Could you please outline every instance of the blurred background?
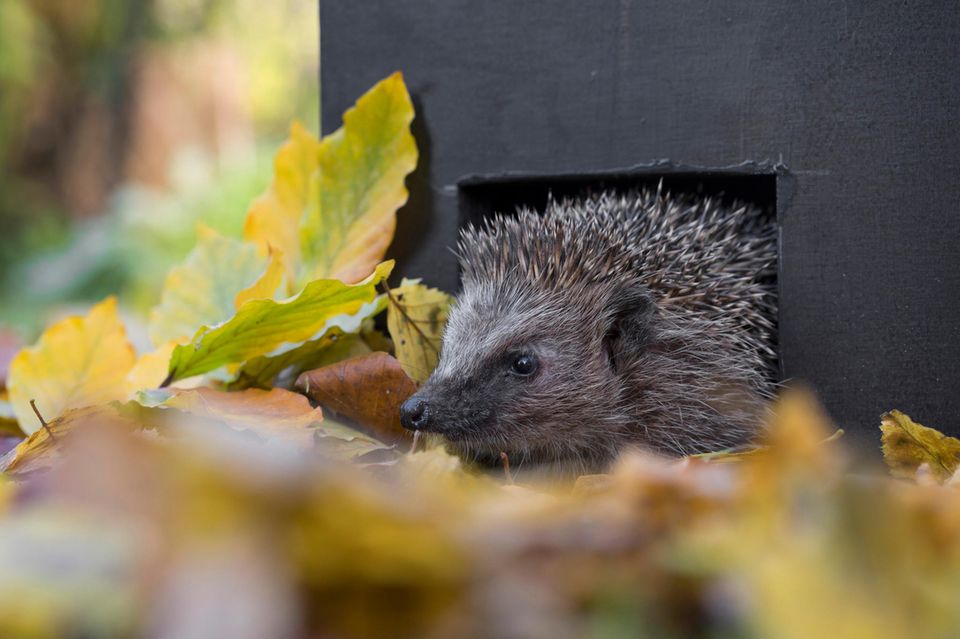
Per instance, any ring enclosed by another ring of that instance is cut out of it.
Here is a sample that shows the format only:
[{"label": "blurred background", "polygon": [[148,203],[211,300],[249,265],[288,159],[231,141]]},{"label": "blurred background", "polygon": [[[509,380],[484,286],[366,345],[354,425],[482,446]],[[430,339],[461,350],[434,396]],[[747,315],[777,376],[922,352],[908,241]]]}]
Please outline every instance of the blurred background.
[{"label": "blurred background", "polygon": [[119,293],[122,307],[133,319],[155,303],[166,271],[193,247],[198,222],[230,235],[239,235],[247,206],[270,182],[272,156],[294,118],[316,131],[319,117],[317,0],[67,0],[0,0],[0,333],[12,330],[28,341],[51,319],[112,293]]}]

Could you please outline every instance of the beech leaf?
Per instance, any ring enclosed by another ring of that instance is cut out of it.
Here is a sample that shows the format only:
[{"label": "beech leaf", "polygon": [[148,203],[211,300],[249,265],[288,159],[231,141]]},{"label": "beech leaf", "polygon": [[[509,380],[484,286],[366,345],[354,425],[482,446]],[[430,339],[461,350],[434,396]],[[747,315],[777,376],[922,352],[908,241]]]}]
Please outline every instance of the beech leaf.
[{"label": "beech leaf", "polygon": [[319,141],[297,122],[291,128],[290,137],[275,157],[273,181],[265,194],[256,200],[248,212],[244,232],[245,238],[283,251],[288,276],[295,290],[312,280],[332,278],[351,283],[365,278],[382,258],[393,237],[396,223],[396,211],[408,200],[404,179],[415,168],[417,160],[416,145],[409,128],[415,113],[401,74],[397,73],[376,84],[345,113],[343,127]]},{"label": "beech leaf", "polygon": [[87,315],[67,317],[48,328],[34,346],[20,351],[11,362],[8,383],[9,397],[19,423],[25,433],[31,434],[41,427],[29,404],[34,399],[41,414],[50,422],[67,409],[98,404],[125,398],[129,390],[126,379],[136,360],[136,355],[118,315],[116,298],[110,297],[92,308]]},{"label": "beech leaf", "polygon": [[374,352],[328,365],[302,374],[297,381],[296,387],[316,401],[366,428],[380,440],[391,443],[411,439],[410,433],[401,426],[399,420],[399,409],[401,404],[416,391],[416,385],[404,372],[398,361],[387,353]]},{"label": "beech leaf", "polygon": [[451,296],[437,289],[428,287],[415,280],[404,279],[400,286],[391,291],[387,313],[387,326],[394,343],[397,358],[407,375],[420,385],[430,376],[438,361],[442,335],[446,322],[449,308],[453,300]]},{"label": "beech leaf", "polygon": [[214,420],[236,430],[244,430],[252,432],[264,439],[276,439],[290,442],[304,448],[312,447],[317,425],[323,420],[321,410],[312,407],[303,395],[280,389],[265,390],[251,389],[235,392],[228,392],[207,388],[177,390],[156,406],[179,409],[193,416]]},{"label": "beech leaf", "polygon": [[259,253],[256,245],[221,236],[210,230],[201,227],[197,244],[184,263],[172,269],[166,278],[160,303],[151,314],[149,326],[150,338],[156,346],[172,340],[187,341],[200,326],[216,324],[230,318],[237,309],[237,302],[247,299],[259,291],[249,291],[269,276],[268,285],[275,276],[266,257]]},{"label": "beech leaf", "polygon": [[300,262],[300,226],[308,201],[316,195],[309,189],[312,177],[319,167],[320,141],[310,133],[302,123],[295,122],[291,125],[289,138],[281,147],[274,159],[274,174],[272,182],[265,193],[254,201],[248,210],[244,228],[244,237],[248,240],[261,243],[263,247],[281,250],[290,284],[295,285]]},{"label": "beech leaf", "polygon": [[915,478],[921,465],[926,464],[934,478],[940,483],[950,480],[960,464],[960,439],[946,436],[938,431],[915,422],[908,416],[897,410],[892,410],[881,417],[881,437],[882,449],[885,461],[894,476],[904,478]]},{"label": "beech leaf", "polygon": [[409,128],[415,111],[401,74],[395,73],[374,86],[344,114],[342,127],[322,140],[319,155],[319,170],[314,176],[317,199],[309,200],[301,233],[301,250],[307,279],[331,277],[347,282],[355,282],[365,277],[386,252],[395,232],[397,210],[407,201],[408,193],[404,183],[405,178],[417,165],[417,147]]},{"label": "beech leaf", "polygon": [[289,345],[321,338],[337,320],[338,316],[354,314],[376,298],[376,284],[388,276],[393,267],[393,260],[377,265],[375,272],[358,285],[348,285],[336,280],[317,280],[310,283],[298,294],[285,300],[277,301],[262,299],[248,301],[228,320],[212,327],[204,326],[198,330],[189,344],[176,346],[172,355],[167,383],[205,373],[227,364],[240,363],[259,356],[270,356],[290,349]]}]

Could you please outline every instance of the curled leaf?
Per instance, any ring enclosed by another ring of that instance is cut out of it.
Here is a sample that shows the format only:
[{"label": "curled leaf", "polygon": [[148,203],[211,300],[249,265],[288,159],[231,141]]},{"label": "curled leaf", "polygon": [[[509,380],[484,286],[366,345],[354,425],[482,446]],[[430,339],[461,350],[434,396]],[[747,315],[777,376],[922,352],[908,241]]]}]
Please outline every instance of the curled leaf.
[{"label": "curled leaf", "polygon": [[244,228],[244,236],[247,240],[261,243],[262,247],[280,250],[291,286],[296,281],[300,262],[300,224],[309,199],[315,197],[309,187],[312,176],[318,170],[320,141],[310,133],[302,123],[295,122],[291,125],[289,138],[282,146],[274,158],[274,173],[273,180],[267,191],[255,201],[248,210]]},{"label": "curled leaf", "polygon": [[272,356],[288,350],[290,344],[296,345],[322,337],[337,320],[339,316],[354,314],[376,297],[376,284],[389,275],[394,263],[390,260],[379,265],[370,277],[357,285],[348,285],[336,280],[317,280],[310,283],[298,294],[286,300],[278,301],[262,299],[249,301],[240,308],[233,317],[213,327],[202,326],[190,343],[175,348],[170,364],[168,382],[205,373],[227,364],[238,363],[260,356]]}]

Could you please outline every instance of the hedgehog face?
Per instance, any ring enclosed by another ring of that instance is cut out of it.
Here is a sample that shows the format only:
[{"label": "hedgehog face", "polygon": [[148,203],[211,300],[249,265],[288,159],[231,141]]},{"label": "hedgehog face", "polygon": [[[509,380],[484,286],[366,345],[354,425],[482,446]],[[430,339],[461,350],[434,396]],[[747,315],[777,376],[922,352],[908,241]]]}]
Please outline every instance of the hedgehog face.
[{"label": "hedgehog face", "polygon": [[[609,408],[618,400],[619,384],[603,346],[603,335],[596,331],[596,312],[580,298],[575,305],[568,292],[532,292],[505,294],[475,286],[466,288],[449,317],[438,367],[422,389],[407,401],[401,411],[405,427],[442,434],[458,454],[483,462],[497,463],[500,452],[506,452],[514,463],[582,457],[605,425],[597,423],[597,416],[618,414]],[[510,300],[497,305],[485,300]]]}]

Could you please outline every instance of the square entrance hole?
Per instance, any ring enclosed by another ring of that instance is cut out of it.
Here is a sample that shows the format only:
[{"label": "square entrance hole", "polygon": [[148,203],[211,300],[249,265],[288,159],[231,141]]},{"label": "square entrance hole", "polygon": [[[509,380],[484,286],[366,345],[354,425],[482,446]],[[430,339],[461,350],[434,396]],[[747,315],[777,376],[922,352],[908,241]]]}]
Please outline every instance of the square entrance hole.
[{"label": "square entrance hole", "polygon": [[[742,203],[752,204],[759,216],[768,220],[777,220],[777,171],[699,170],[651,170],[603,173],[523,176],[519,175],[465,178],[458,183],[459,222],[461,227],[470,224],[477,225],[497,212],[506,215],[515,214],[518,208],[529,208],[542,213],[550,197],[556,199],[584,197],[606,191],[625,193],[646,188],[655,190],[662,181],[664,191],[676,195],[682,194],[718,199],[726,206]],[[779,362],[782,375],[782,358]]]}]

